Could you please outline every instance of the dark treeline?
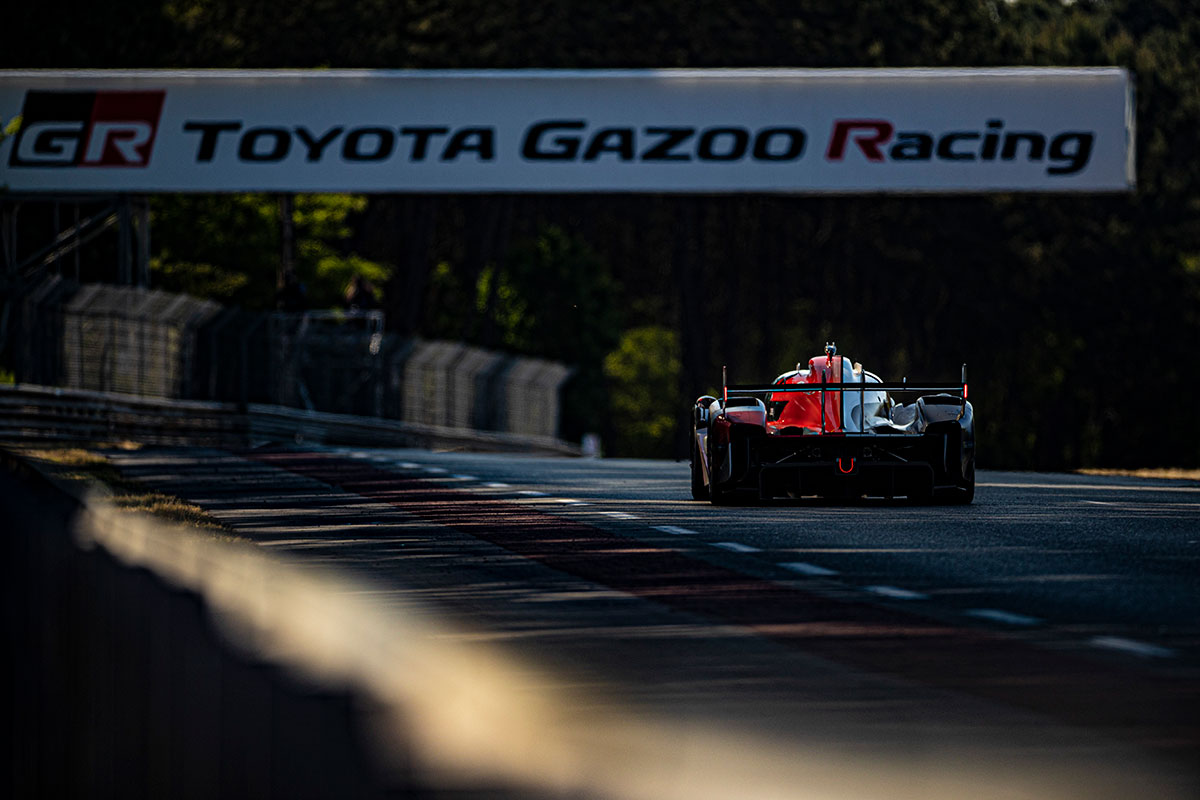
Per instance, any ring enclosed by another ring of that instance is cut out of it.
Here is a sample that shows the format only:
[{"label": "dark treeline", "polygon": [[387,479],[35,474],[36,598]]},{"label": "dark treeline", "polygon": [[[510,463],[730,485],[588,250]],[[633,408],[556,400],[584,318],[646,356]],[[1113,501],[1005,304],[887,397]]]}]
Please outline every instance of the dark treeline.
[{"label": "dark treeline", "polygon": [[[1200,465],[1200,417],[1194,410],[1200,310],[1200,6],[1184,0],[1091,2],[938,0],[650,2],[635,4],[459,0],[234,2],[227,0],[130,1],[116,15],[99,7],[64,18],[49,4],[23,4],[0,34],[0,67],[173,67],[576,68],[613,67],[1119,65],[1134,72],[1137,90],[1138,191],[1115,196],[841,197],[596,195],[564,196],[377,196],[343,207],[346,230],[330,239],[381,280],[384,307],[398,332],[458,338],[569,362],[579,367],[567,397],[564,436],[602,429],[611,453],[670,456],[682,452],[687,403],[717,384],[723,363],[738,381],[767,379],[818,352],[826,340],[884,376],[955,380],[961,363],[969,362],[985,466],[1021,468]],[[188,200],[163,199],[156,208],[163,248],[187,241]],[[178,272],[159,259],[165,285]]]}]

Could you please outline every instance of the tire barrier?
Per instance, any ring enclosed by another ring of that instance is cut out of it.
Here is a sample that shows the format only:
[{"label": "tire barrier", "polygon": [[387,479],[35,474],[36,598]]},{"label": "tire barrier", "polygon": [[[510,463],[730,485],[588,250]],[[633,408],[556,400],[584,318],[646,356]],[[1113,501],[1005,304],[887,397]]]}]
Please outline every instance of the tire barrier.
[{"label": "tire barrier", "polygon": [[317,412],[391,419],[422,426],[554,438],[558,434],[561,390],[572,369],[554,362],[509,355],[461,343],[400,338],[385,332],[383,312],[312,311],[295,313],[251,313],[182,295],[131,287],[89,284],[79,287],[60,277],[49,277],[15,301],[13,356],[17,383],[154,398],[279,406]]}]

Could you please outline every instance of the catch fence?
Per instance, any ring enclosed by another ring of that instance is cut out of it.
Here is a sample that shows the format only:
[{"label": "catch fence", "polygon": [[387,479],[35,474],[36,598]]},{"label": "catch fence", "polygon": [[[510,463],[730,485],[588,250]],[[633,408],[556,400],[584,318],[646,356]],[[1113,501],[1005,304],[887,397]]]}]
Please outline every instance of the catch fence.
[{"label": "catch fence", "polygon": [[245,410],[250,404],[279,406],[319,413],[376,417],[432,428],[512,434],[551,440],[558,436],[561,389],[572,373],[564,364],[500,353],[461,343],[398,337],[385,331],[383,313],[375,311],[246,312],[184,295],[133,287],[74,284],[60,277],[49,277],[17,301],[11,350],[16,382],[149,398],[233,403]]}]

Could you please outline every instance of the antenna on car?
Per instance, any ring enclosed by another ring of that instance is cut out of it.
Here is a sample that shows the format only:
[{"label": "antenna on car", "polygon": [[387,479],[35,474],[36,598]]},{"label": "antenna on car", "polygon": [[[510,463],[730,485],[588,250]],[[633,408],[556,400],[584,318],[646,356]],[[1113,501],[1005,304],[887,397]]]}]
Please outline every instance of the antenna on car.
[{"label": "antenna on car", "polygon": [[722,371],[723,397],[723,406],[727,408],[728,402],[728,391],[727,370],[727,366],[723,364]]},{"label": "antenna on car", "polygon": [[964,362],[962,366],[961,375],[962,393],[961,397],[960,418],[965,414],[965,408],[967,403],[968,393],[967,370],[967,366]]}]

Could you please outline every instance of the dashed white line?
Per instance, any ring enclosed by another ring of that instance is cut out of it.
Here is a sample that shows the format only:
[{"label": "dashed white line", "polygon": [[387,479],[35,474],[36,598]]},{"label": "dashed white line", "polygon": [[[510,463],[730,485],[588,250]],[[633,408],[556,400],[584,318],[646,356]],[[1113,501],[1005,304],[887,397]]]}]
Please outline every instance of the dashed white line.
[{"label": "dashed white line", "polygon": [[546,493],[534,490],[520,490],[516,493],[528,497],[547,497],[550,496]]},{"label": "dashed white line", "polygon": [[717,542],[712,544],[714,546],[734,552],[744,553],[761,552],[760,548],[736,542]]},{"label": "dashed white line", "polygon": [[498,489],[503,489],[510,488],[509,484],[497,482],[490,482],[482,485],[487,488]]},{"label": "dashed white line", "polygon": [[665,525],[663,526],[653,526],[653,529],[662,532],[675,535],[696,535],[696,532],[688,529],[670,525]]},{"label": "dashed white line", "polygon": [[429,474],[447,474],[448,470],[438,467],[429,467],[424,470]]},{"label": "dashed white line", "polygon": [[458,480],[467,481],[474,481],[478,480],[476,477],[468,475],[453,475],[452,477]]},{"label": "dashed white line", "polygon": [[623,520],[631,520],[640,519],[635,515],[625,512],[613,511],[604,511],[600,514],[614,519]]},{"label": "dashed white line", "polygon": [[581,506],[586,506],[591,504],[581,500],[565,498],[560,498],[555,501],[562,504]]},{"label": "dashed white line", "polygon": [[918,592],[898,587],[883,585],[871,585],[862,588],[866,591],[875,594],[893,599],[908,600],[916,600],[927,599],[928,595]]},{"label": "dashed white line", "polygon": [[402,469],[410,470],[414,470],[420,468],[420,465],[412,462],[400,462],[395,465]]},{"label": "dashed white line", "polygon": [[838,575],[837,571],[806,562],[781,562],[779,566],[804,575],[813,576],[825,576]]},{"label": "dashed white line", "polygon": [[988,620],[1014,626],[1033,626],[1039,624],[1043,621],[1037,618],[998,609],[971,609],[966,611],[965,615]]},{"label": "dashed white line", "polygon": [[1164,658],[1174,656],[1176,651],[1163,647],[1122,637],[1106,636],[1098,636],[1092,638],[1089,643],[1094,646],[1121,651],[1144,657]]}]

